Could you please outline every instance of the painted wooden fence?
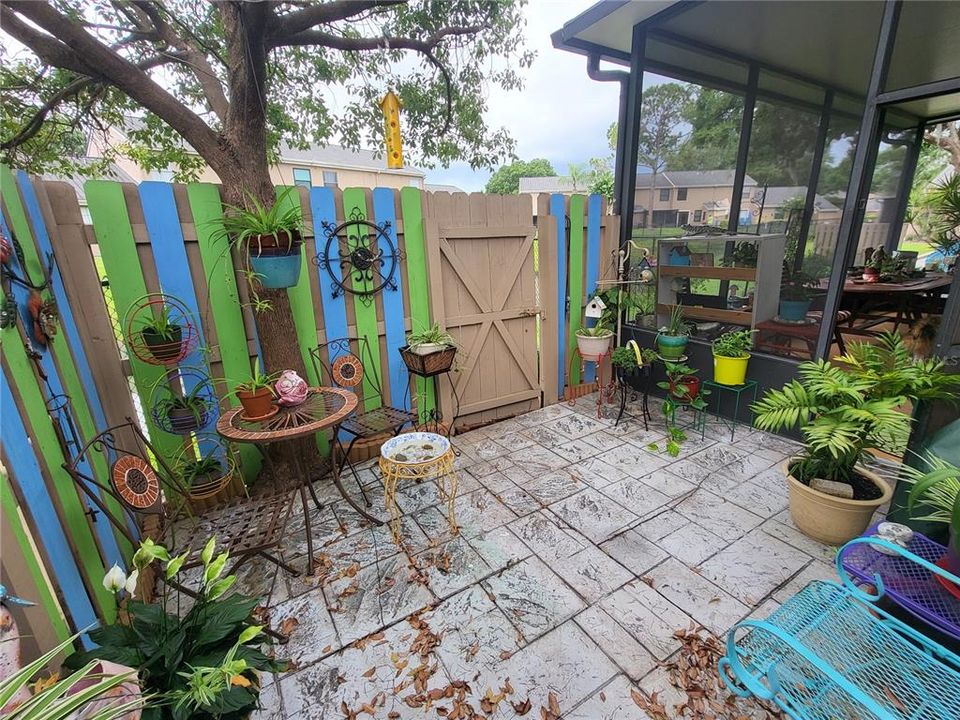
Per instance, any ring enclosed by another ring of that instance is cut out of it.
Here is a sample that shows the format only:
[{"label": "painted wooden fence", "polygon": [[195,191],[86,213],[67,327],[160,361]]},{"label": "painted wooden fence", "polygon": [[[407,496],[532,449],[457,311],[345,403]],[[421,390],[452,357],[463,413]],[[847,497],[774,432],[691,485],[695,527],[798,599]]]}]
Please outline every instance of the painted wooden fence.
[{"label": "painted wooden fence", "polygon": [[[13,257],[12,266],[35,283],[42,283],[48,252],[56,259],[47,294],[57,302],[60,331],[47,348],[34,354],[26,322],[2,331],[3,356],[0,395],[2,411],[3,582],[15,593],[39,602],[24,621],[46,641],[115,614],[114,600],[100,585],[105,568],[129,558],[132,549],[78,489],[62,467],[74,448],[60,446],[46,402],[51,396],[69,396],[77,438],[81,443],[108,426],[138,415],[161,453],[170,459],[183,451],[185,439],[159,429],[147,407],[152,386],[177,379],[164,368],[142,362],[124,346],[117,329],[128,308],[147,295],[160,292],[178,297],[196,321],[201,343],[186,362],[213,377],[223,408],[235,403],[228,391],[250,375],[250,360],[259,353],[254,320],[243,275],[235,270],[218,231],[223,208],[217,185],[87,181],[85,192],[92,225],[85,224],[72,186],[62,182],[37,180],[2,167],[3,233],[18,240],[25,268]],[[535,218],[528,197],[425,193],[417,189],[310,188],[297,190],[311,238],[306,241],[300,282],[289,293],[298,343],[313,383],[321,382],[308,357],[310,349],[340,336],[367,338],[383,394],[368,400],[366,410],[384,403],[452,416],[454,387],[462,406],[474,409],[459,420],[468,427],[559,401],[566,383],[590,382],[594,368],[570,362],[585,302],[615,266],[617,218],[608,215],[599,196],[539,196]],[[311,260],[326,243],[328,230],[349,218],[365,218],[383,227],[402,255],[395,285],[369,297],[336,291],[331,276]],[[410,331],[438,322],[463,340],[469,351],[451,385],[410,378],[397,351]],[[241,461],[249,477],[257,472],[257,454],[245,450]],[[15,284],[5,287],[20,306],[27,300],[27,291]],[[109,469],[101,464],[85,470],[107,484]]]}]

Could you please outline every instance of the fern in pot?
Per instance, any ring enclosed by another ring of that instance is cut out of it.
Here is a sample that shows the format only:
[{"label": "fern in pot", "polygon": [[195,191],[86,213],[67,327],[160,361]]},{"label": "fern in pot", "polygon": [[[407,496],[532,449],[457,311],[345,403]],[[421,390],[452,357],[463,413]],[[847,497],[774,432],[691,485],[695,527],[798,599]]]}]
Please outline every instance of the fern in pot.
[{"label": "fern in pot", "polygon": [[911,417],[898,409],[906,403],[939,398],[954,398],[960,377],[946,373],[941,359],[915,360],[899,334],[889,333],[879,336],[875,343],[851,342],[846,355],[835,358],[836,366],[824,360],[802,363],[798,368],[799,378],[778,389],[770,390],[754,406],[756,428],[771,431],[798,428],[805,439],[803,452],[785,462],[792,519],[803,532],[819,541],[839,545],[863,533],[876,509],[891,499],[891,489],[882,479],[861,464],[869,450],[895,447],[905,442],[910,430]]}]

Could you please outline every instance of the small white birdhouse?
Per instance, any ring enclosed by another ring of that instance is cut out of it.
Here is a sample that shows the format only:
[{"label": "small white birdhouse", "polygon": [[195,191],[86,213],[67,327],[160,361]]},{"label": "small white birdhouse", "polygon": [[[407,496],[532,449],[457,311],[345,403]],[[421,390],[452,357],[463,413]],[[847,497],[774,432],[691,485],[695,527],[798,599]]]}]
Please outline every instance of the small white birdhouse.
[{"label": "small white birdhouse", "polygon": [[606,305],[600,297],[596,296],[588,302],[585,308],[585,316],[588,318],[593,318],[597,319],[601,318],[606,307]]}]

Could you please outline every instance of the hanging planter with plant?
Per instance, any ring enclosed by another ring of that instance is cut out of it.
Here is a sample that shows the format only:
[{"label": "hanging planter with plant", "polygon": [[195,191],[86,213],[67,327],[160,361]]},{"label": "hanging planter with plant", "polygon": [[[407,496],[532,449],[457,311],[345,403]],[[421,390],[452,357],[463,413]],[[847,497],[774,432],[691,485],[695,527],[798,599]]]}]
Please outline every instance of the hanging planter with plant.
[{"label": "hanging planter with plant", "polygon": [[165,376],[159,379],[151,394],[151,414],[158,427],[169,433],[179,435],[189,435],[207,426],[212,418],[213,409],[218,405],[208,377],[200,371],[187,369],[180,371],[175,379],[171,381]]},{"label": "hanging planter with plant", "polygon": [[243,494],[245,489],[236,454],[231,445],[225,445],[222,439],[214,433],[199,433],[196,438],[196,443],[186,444],[180,454],[174,459],[173,467],[176,483],[188,500],[193,511],[204,512]]},{"label": "hanging planter with plant", "polygon": [[688,343],[689,327],[683,316],[682,304],[678,303],[672,307],[667,323],[659,331],[656,337],[657,350],[662,359],[674,361],[684,356],[685,349]]},{"label": "hanging planter with plant", "polygon": [[402,358],[410,373],[423,377],[430,377],[450,371],[455,359],[458,349],[455,339],[446,331],[441,329],[438,323],[425,330],[411,333],[407,338],[407,345],[399,349]]},{"label": "hanging planter with plant", "polygon": [[615,370],[619,382],[637,389],[641,372],[648,370],[652,362],[658,356],[652,348],[640,348],[636,341],[631,340],[625,345],[614,349],[611,355],[611,363]]},{"label": "hanging planter with plant", "polygon": [[127,310],[123,324],[126,344],[131,354],[138,359],[148,364],[169,366],[178,364],[197,347],[199,335],[196,324],[183,302],[174,296],[158,293],[143,296]]},{"label": "hanging planter with plant", "polygon": [[712,352],[714,363],[714,381],[720,385],[735,386],[743,385],[746,381],[746,375],[753,345],[753,330],[740,330],[725,333],[716,338],[712,344]]}]

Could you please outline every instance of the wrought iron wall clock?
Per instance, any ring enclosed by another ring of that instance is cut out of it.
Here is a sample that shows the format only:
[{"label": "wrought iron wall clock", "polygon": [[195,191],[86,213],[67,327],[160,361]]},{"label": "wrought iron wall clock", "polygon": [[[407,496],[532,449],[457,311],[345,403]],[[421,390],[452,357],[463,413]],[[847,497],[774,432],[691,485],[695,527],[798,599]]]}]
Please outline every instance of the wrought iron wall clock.
[{"label": "wrought iron wall clock", "polygon": [[395,279],[398,264],[402,255],[391,237],[392,224],[388,221],[378,224],[367,219],[356,208],[346,221],[337,225],[324,221],[322,226],[326,242],[322,251],[314,258],[314,262],[326,271],[333,283],[333,297],[337,297],[347,292],[360,297],[363,302],[372,302],[374,295],[384,289],[398,291],[398,285]]}]

